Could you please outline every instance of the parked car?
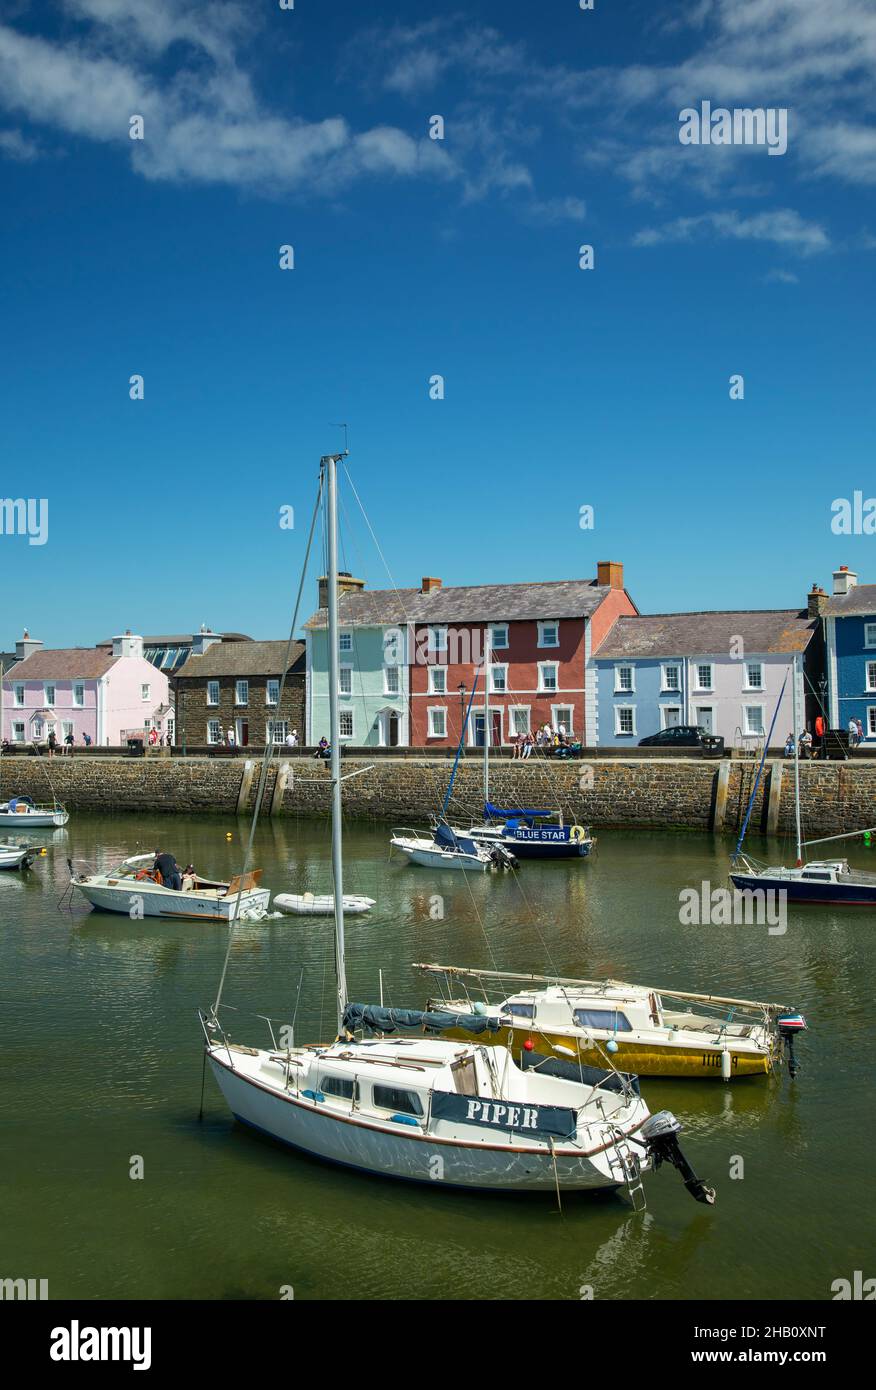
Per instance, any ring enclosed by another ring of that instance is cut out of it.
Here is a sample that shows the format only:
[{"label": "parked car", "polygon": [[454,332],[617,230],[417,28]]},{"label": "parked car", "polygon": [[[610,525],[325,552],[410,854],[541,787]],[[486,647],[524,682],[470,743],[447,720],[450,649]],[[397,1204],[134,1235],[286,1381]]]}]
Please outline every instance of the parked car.
[{"label": "parked car", "polygon": [[703,726],[683,725],[673,725],[638,741],[640,747],[655,747],[671,749],[699,748],[704,756],[721,756],[724,751],[724,737],[711,734]]}]

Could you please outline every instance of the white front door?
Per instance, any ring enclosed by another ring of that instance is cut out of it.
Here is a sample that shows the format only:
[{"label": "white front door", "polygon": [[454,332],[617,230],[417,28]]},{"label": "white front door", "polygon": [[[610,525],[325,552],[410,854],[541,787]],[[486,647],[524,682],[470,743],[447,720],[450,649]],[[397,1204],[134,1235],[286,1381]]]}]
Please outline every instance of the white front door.
[{"label": "white front door", "polygon": [[663,727],[668,728],[676,726],[681,723],[681,710],[680,706],[663,706],[663,716],[664,720]]},{"label": "white front door", "polygon": [[714,734],[714,710],[712,706],[697,706],[695,710],[695,721],[697,725],[701,726],[706,733],[710,734]]}]

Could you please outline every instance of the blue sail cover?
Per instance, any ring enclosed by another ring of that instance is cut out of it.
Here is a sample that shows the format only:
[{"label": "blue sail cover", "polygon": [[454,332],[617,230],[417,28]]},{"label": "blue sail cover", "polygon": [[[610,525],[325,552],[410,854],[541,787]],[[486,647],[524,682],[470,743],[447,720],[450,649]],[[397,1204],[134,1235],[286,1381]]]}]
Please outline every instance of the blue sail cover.
[{"label": "blue sail cover", "polygon": [[435,831],[435,843],[440,847],[454,849],[473,855],[477,855],[477,849],[474,843],[470,838],[459,835],[443,822],[439,822]]},{"label": "blue sail cover", "polygon": [[400,1029],[420,1030],[437,1034],[457,1027],[475,1035],[487,1031],[498,1032],[501,1026],[498,1015],[490,1016],[471,1013],[453,1013],[442,1011],[423,1011],[387,1008],[356,1003],[349,1003],[344,1012],[343,1027],[351,1032],[362,1027],[381,1033],[393,1033]]},{"label": "blue sail cover", "polygon": [[488,802],[484,805],[484,815],[486,819],[495,818],[522,817],[527,819],[551,817],[554,813],[550,810],[518,808],[514,809],[502,809]]}]

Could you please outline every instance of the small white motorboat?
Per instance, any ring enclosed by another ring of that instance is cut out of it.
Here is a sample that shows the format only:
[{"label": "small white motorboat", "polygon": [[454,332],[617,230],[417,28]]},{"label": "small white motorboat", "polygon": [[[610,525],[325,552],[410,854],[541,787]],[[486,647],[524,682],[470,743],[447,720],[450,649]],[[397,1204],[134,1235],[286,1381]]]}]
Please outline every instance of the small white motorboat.
[{"label": "small white motorboat", "polygon": [[494,868],[512,868],[517,861],[503,846],[478,844],[470,837],[452,829],[443,822],[439,822],[432,834],[403,828],[395,829],[391,837],[391,847],[406,855],[409,861],[426,867],[469,870],[481,872]]},{"label": "small white motorboat", "polygon": [[38,851],[32,846],[25,844],[16,845],[9,842],[0,842],[0,869],[12,869],[21,870],[29,868]]},{"label": "small white motorboat", "polygon": [[52,805],[37,805],[27,796],[17,796],[0,805],[0,833],[5,827],[26,828],[61,828],[69,822],[69,813],[57,802]]},{"label": "small white motorboat", "polygon": [[[333,916],[335,911],[335,900],[333,895],[317,895],[309,892],[301,895],[289,894],[276,894],[273,899],[273,906],[285,914],[302,915]],[[375,904],[376,900],[362,895],[342,895],[344,913],[359,914],[369,911]]]},{"label": "small white motorboat", "polygon": [[133,919],[151,916],[228,922],[236,916],[242,920],[257,920],[266,917],[270,902],[270,890],[260,888],[261,869],[235,876],[229,883],[211,881],[198,876],[193,877],[191,885],[180,889],[166,887],[153,872],[154,854],[142,854],[130,857],[109,872],[73,875],[72,885],[95,907],[129,916]]}]

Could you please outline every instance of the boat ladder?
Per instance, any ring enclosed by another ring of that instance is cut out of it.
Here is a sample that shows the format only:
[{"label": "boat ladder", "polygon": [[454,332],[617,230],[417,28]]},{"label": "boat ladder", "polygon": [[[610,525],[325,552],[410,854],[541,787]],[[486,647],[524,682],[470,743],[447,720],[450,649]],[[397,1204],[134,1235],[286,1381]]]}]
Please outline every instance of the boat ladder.
[{"label": "boat ladder", "polygon": [[620,1168],[627,1196],[634,1212],[643,1212],[647,1206],[647,1200],[642,1178],[642,1171],[639,1159],[622,1130],[613,1127],[614,1149],[616,1161]]}]

